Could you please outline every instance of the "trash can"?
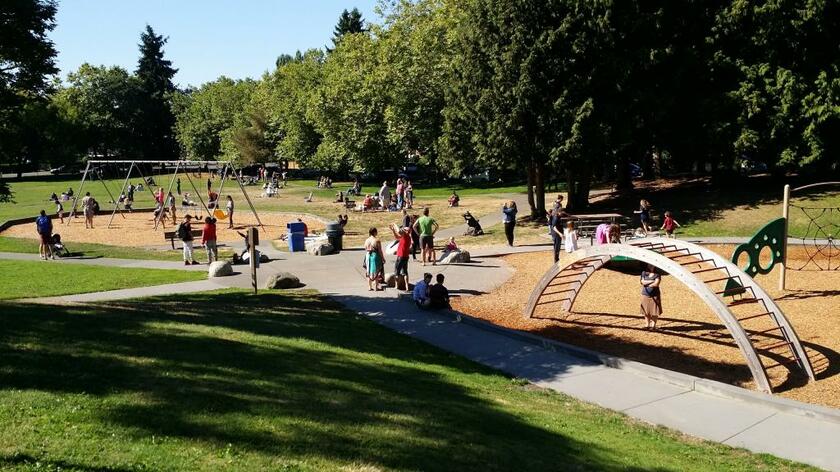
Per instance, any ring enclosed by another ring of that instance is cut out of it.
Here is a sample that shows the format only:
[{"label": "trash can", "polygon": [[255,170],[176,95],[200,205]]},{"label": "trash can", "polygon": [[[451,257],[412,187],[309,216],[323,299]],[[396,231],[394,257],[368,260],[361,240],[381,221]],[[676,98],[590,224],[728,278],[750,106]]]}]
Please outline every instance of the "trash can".
[{"label": "trash can", "polygon": [[343,233],[344,235],[343,227],[339,223],[335,222],[333,223],[329,223],[326,225],[325,232],[329,243],[333,248],[335,253],[340,252],[343,248]]},{"label": "trash can", "polygon": [[290,252],[294,252],[305,251],[304,227],[305,228],[304,223],[298,222],[291,223],[287,223],[287,240]]}]

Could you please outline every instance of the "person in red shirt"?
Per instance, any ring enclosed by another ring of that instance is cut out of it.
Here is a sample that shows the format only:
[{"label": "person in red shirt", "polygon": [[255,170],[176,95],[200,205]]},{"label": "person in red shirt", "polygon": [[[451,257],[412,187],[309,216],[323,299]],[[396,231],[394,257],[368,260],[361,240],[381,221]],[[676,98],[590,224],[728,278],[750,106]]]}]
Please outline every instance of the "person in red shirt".
[{"label": "person in red shirt", "polygon": [[202,233],[202,243],[205,247],[208,257],[208,264],[218,260],[217,238],[216,231],[216,219],[209,216],[205,218],[205,222]]},{"label": "person in red shirt", "polygon": [[406,293],[410,293],[408,282],[408,265],[413,243],[410,227],[400,227],[395,224],[390,227],[394,236],[398,240],[398,244],[396,253],[395,272],[397,279],[397,286],[399,289],[401,280]]}]

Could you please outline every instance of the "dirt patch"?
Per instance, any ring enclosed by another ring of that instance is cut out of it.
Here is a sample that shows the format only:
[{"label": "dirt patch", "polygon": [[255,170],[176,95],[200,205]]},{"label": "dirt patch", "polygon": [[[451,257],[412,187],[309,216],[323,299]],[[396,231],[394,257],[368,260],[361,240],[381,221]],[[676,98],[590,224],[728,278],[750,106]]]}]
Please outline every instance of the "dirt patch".
[{"label": "dirt patch", "polygon": [[[525,319],[522,310],[538,280],[552,264],[551,252],[510,255],[504,258],[516,271],[513,277],[496,291],[480,296],[460,298],[453,303],[455,309],[502,326],[526,331],[557,340],[673,370],[754,389],[751,374],[740,351],[726,328],[696,295],[672,277],[664,277],[662,284],[664,314],[659,323],[660,331],[644,331],[644,320],[639,314],[639,293],[638,276],[607,270],[597,271],[577,298],[572,314],[560,313],[556,303],[539,309],[533,319]],[[778,274],[775,269],[771,274],[755,278],[776,301],[796,330],[808,353],[817,375],[817,381],[808,383],[799,373],[783,367],[768,370],[771,381],[779,395],[803,401],[840,408],[840,289],[840,272],[788,272],[788,290],[783,293],[776,290]],[[734,246],[709,246],[727,258],[732,254]],[[790,258],[801,259],[804,255],[802,250],[790,249]]]},{"label": "dirt patch", "polygon": [[[125,218],[121,218],[118,213],[114,218],[110,230],[107,226],[110,215],[100,215],[94,219],[94,229],[85,229],[84,220],[80,217],[75,219],[69,224],[62,225],[56,221],[54,232],[61,234],[63,240],[69,242],[97,243],[120,246],[138,247],[145,246],[161,246],[167,243],[164,239],[164,231],[174,231],[175,227],[170,220],[166,222],[165,230],[160,227],[155,231],[154,226],[153,214],[148,212],[125,213]],[[219,241],[226,242],[240,241],[241,237],[235,231],[243,231],[246,227],[256,225],[257,221],[251,212],[240,212],[235,215],[235,225],[233,229],[228,229],[227,221],[221,220],[217,222],[217,237]],[[275,238],[286,232],[286,223],[296,221],[299,216],[295,214],[260,212],[260,219],[268,232],[268,236]],[[23,224],[13,226],[0,233],[4,236],[31,238],[35,236],[34,224]],[[321,230],[324,226],[322,222],[305,216],[301,217],[311,230]],[[193,222],[193,229],[201,229],[203,223]],[[184,213],[180,211],[177,214],[179,223]],[[194,214],[204,217],[198,209]],[[66,224],[69,218],[65,218]]]}]

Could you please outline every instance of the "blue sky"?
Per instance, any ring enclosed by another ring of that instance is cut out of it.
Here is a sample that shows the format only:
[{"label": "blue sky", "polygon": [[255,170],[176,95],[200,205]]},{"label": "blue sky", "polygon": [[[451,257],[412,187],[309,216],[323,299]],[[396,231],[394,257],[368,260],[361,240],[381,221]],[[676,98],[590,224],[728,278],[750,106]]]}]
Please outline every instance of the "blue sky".
[{"label": "blue sky", "polygon": [[62,79],[86,62],[96,65],[119,65],[133,72],[137,62],[139,37],[148,22],[158,34],[170,37],[165,49],[166,56],[179,70],[175,80],[179,86],[198,85],[224,75],[233,78],[259,77],[263,72],[272,68],[277,55],[331,44],[330,39],[337,19],[343,9],[359,8],[366,20],[379,21],[374,12],[377,0],[313,0],[307,1],[277,0],[59,0],[56,29],[50,35],[58,51],[57,61]]}]

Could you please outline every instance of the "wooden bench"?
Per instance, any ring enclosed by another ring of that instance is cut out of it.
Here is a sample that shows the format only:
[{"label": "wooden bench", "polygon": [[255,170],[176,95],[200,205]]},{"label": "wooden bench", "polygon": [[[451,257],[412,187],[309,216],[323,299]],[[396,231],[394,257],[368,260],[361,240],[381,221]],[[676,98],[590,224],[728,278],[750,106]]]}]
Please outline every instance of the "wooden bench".
[{"label": "wooden bench", "polygon": [[[179,239],[177,235],[177,231],[165,231],[164,234],[164,239],[170,241],[172,249],[175,250],[174,240]],[[202,237],[202,230],[192,230],[191,233],[194,239]]]}]

